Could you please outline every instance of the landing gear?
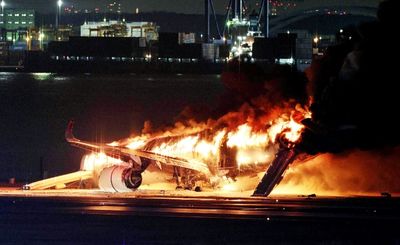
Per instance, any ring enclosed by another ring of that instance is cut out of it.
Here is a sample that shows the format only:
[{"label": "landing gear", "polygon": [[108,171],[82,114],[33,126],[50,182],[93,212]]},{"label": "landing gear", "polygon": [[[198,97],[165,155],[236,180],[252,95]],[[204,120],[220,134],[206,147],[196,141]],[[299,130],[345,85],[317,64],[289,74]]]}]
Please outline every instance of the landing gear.
[{"label": "landing gear", "polygon": [[132,171],[130,174],[130,175],[125,181],[126,186],[131,189],[138,189],[142,182],[142,179],[141,172],[136,171]]}]

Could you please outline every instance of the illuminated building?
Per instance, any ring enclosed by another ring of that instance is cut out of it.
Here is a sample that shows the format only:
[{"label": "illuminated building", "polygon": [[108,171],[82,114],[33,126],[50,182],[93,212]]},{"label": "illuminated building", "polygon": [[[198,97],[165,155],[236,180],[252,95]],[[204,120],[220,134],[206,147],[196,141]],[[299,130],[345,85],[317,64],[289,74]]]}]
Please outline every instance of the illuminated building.
[{"label": "illuminated building", "polygon": [[35,24],[35,11],[31,9],[4,9],[4,13],[0,13],[0,28],[4,28],[10,30],[22,29],[26,29],[34,26]]},{"label": "illuminated building", "polygon": [[1,36],[2,40],[12,41],[13,43],[18,42],[26,42],[27,34],[27,30],[35,26],[35,11],[31,9],[4,9],[3,13],[0,13],[0,29],[2,29]]}]

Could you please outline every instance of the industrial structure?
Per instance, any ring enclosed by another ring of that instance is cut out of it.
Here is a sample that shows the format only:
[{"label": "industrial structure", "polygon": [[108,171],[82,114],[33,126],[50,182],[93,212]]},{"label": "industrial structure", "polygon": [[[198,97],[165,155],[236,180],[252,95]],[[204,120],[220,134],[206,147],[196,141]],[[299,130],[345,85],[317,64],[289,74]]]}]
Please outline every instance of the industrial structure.
[{"label": "industrial structure", "polygon": [[85,37],[136,37],[145,38],[149,41],[151,40],[153,41],[158,40],[158,33],[159,27],[155,23],[151,22],[129,22],[113,20],[108,20],[100,22],[86,22],[81,26],[80,31],[80,36]]},{"label": "industrial structure", "polygon": [[[303,30],[287,30],[287,26],[296,21],[312,16],[324,14],[351,14],[367,16],[375,15],[376,9],[356,6],[339,7],[313,9],[293,11],[287,14],[283,14],[284,9],[295,9],[297,3],[303,0],[262,0],[255,6],[250,7],[247,1],[241,0],[226,0],[227,6],[222,26],[221,16],[217,16],[213,0],[204,0],[204,32],[166,32],[159,27],[159,23],[148,21],[127,21],[121,14],[121,5],[119,1],[110,1],[107,5],[107,13],[113,14],[105,14],[103,21],[84,21],[81,26],[61,25],[61,13],[60,8],[64,3],[57,0],[56,24],[35,26],[35,11],[27,9],[6,9],[3,1],[0,23],[1,31],[1,47],[0,58],[3,63],[9,63],[13,60],[19,63],[24,56],[26,60],[35,61],[31,57],[39,54],[24,51],[43,51],[40,55],[54,61],[83,62],[91,62],[97,59],[104,61],[122,62],[199,63],[203,62],[214,63],[226,63],[232,59],[238,59],[244,62],[248,62],[264,64],[289,64],[302,70],[310,64],[313,54],[313,40],[315,36]],[[107,52],[99,49],[96,55],[91,51],[89,57],[84,50],[88,43],[96,42],[107,43]],[[333,39],[322,35],[318,35],[317,45],[320,49],[327,39],[331,45]],[[125,40],[120,38],[131,38],[131,43],[127,51],[120,51],[121,47],[125,47]],[[41,59],[41,65],[47,65],[50,61]],[[18,51],[17,58],[9,60]],[[197,69],[190,69],[185,66],[180,71]],[[71,52],[71,47],[75,47],[77,51]],[[32,63],[24,62],[27,67]],[[221,71],[220,67],[214,71]],[[44,66],[42,70],[48,69]],[[116,46],[109,46],[111,43]]]},{"label": "industrial structure", "polygon": [[[226,14],[226,24],[222,29],[215,23],[219,38],[210,38],[211,20],[211,13],[215,15],[213,0],[205,0],[205,32],[200,39],[196,37],[196,33],[173,33],[159,32],[159,27],[153,22],[128,22],[124,20],[106,20],[95,22],[85,22],[80,28],[80,37],[75,36],[66,38],[59,34],[48,46],[46,53],[51,61],[36,62],[43,64],[55,64],[60,63],[63,68],[72,70],[85,67],[89,68],[93,62],[101,64],[112,62],[112,66],[117,63],[120,70],[125,64],[130,71],[134,62],[136,68],[138,62],[147,63],[152,63],[152,67],[159,67],[163,70],[172,68],[162,65],[156,66],[154,63],[172,63],[174,67],[178,67],[179,72],[194,71],[207,72],[202,68],[196,69],[188,67],[190,63],[192,67],[203,67],[198,63],[214,63],[215,69],[208,69],[208,71],[221,72],[224,64],[234,57],[246,62],[269,64],[277,63],[293,65],[302,64],[301,69],[311,63],[312,45],[311,36],[304,33],[295,33],[279,35],[273,38],[269,38],[269,1],[262,1],[259,12],[245,13],[245,5],[243,0],[230,0]],[[25,63],[29,66],[38,59],[29,57]],[[146,64],[146,70],[153,71]],[[186,62],[188,65],[178,65]],[[44,35],[42,30],[42,39]]]},{"label": "industrial structure", "polygon": [[[230,49],[229,58],[237,58],[244,61],[255,62],[262,62],[295,65],[300,69],[303,69],[311,63],[312,55],[312,37],[304,31],[298,31],[285,33],[281,33],[273,37],[270,36],[270,7],[271,1],[265,0],[261,1],[258,12],[255,10],[249,14],[245,12],[245,1],[241,0],[230,0],[225,17],[226,20],[225,25],[222,29],[215,22],[220,39],[230,44]],[[211,11],[215,16],[215,12],[212,0],[205,0],[205,28],[204,43],[210,43]],[[276,1],[271,4],[276,8]]]}]

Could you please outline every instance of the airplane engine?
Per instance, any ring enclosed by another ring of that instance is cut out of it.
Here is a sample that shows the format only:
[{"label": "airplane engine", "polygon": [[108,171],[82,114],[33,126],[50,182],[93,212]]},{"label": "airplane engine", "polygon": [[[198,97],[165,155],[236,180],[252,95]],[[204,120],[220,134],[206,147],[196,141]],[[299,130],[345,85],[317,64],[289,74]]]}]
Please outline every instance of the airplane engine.
[{"label": "airplane engine", "polygon": [[124,166],[112,166],[103,169],[99,175],[99,179],[98,184],[100,189],[104,191],[111,192],[130,192],[135,190],[142,184],[142,179],[141,172],[135,171],[132,168]]}]

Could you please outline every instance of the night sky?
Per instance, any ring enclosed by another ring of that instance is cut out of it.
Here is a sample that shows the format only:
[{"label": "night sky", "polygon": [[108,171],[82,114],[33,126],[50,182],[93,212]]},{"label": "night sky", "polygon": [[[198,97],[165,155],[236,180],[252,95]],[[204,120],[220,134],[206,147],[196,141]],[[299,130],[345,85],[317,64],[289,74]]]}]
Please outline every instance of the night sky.
[{"label": "night sky", "polygon": [[[144,12],[155,11],[164,11],[186,13],[201,13],[203,10],[204,0],[120,0],[123,7],[123,12],[133,12],[137,8]],[[56,8],[56,0],[5,0],[9,8],[32,8],[40,12],[53,12]],[[301,4],[307,7],[322,5],[346,5],[351,4],[373,6],[377,6],[380,0],[304,0]],[[105,8],[106,4],[113,0],[64,0],[65,4],[69,6],[72,5],[80,9],[85,8],[92,9],[98,6],[102,12]],[[218,12],[224,12],[224,6],[230,1],[226,0],[214,0],[214,4]],[[248,5],[255,6],[256,0],[248,0]]]}]

